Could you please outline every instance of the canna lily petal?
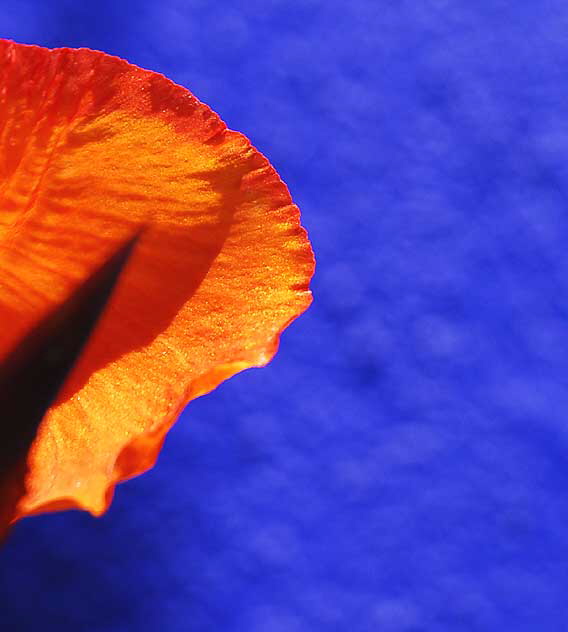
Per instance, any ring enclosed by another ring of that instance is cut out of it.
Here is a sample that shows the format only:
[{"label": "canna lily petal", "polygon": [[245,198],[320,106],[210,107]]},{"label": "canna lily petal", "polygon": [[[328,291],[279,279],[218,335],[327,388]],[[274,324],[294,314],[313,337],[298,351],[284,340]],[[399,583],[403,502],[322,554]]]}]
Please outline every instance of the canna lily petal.
[{"label": "canna lily petal", "polygon": [[270,164],[241,134],[229,131],[221,120],[187,90],[158,75],[111,56],[86,49],[47,49],[0,40],[0,356],[4,357],[19,339],[67,296],[142,225],[146,227],[102,319],[57,400],[44,419],[29,454],[26,490],[18,505],[16,518],[39,512],[78,507],[99,515],[109,506],[115,484],[152,467],[166,433],[188,401],[215,388],[222,381],[245,368],[266,364],[276,352],[280,332],[310,305],[311,297],[308,287],[314,269],[313,254],[288,191]]}]

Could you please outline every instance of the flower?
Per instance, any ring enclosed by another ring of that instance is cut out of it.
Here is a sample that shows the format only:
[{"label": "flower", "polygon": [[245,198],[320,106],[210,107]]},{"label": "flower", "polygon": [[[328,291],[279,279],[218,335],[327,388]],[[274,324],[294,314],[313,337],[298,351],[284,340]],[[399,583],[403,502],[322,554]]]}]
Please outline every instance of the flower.
[{"label": "flower", "polygon": [[27,458],[26,492],[19,501],[16,518],[39,512],[79,507],[99,516],[108,508],[115,484],[152,467],[167,432],[189,400],[213,390],[223,380],[248,367],[265,365],[275,354],[281,331],[310,305],[308,285],[313,273],[313,254],[288,190],[266,159],[241,134],[228,130],[219,117],[187,91],[164,77],[108,55],[85,49],[48,49],[0,40],[0,189],[0,358],[4,357],[19,339],[62,301],[133,233],[146,226],[103,316],[59,396],[43,420]]}]

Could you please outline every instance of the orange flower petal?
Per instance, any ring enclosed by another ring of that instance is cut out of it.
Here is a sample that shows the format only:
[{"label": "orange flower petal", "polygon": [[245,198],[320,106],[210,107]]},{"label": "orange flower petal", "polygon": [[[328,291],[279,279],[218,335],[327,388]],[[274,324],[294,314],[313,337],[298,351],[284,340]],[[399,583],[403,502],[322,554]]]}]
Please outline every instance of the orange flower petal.
[{"label": "orange flower petal", "polygon": [[27,490],[19,505],[18,517],[37,512],[77,507],[100,515],[108,506],[116,483],[151,468],[167,431],[188,401],[215,388],[222,381],[244,368],[266,364],[275,353],[280,332],[310,304],[308,285],[313,272],[313,254],[287,189],[266,159],[242,135],[228,130],[216,115],[191,94],[160,75],[135,67],[120,59],[85,49],[43,49],[0,40],[0,185],[2,200],[0,216],[0,358],[46,313],[61,301],[141,224],[147,227],[107,310],[57,402],[45,417],[28,459]]}]

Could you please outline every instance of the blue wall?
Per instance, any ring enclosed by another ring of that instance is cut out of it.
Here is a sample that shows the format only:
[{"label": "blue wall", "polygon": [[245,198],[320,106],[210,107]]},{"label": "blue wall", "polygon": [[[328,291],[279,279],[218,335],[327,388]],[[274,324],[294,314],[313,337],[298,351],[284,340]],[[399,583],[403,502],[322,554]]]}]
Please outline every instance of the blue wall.
[{"label": "blue wall", "polygon": [[153,1],[1,0],[0,36],[47,46],[86,46],[117,54],[187,86],[272,159],[300,206],[318,258],[314,307],[284,335],[279,356],[267,369],[246,372],[190,406],[168,439],[156,469],[119,489],[110,513],[99,521],[75,512],[24,520],[0,554],[0,625],[8,630],[320,632],[556,631],[568,629],[568,129],[568,4],[563,0],[357,0]]}]

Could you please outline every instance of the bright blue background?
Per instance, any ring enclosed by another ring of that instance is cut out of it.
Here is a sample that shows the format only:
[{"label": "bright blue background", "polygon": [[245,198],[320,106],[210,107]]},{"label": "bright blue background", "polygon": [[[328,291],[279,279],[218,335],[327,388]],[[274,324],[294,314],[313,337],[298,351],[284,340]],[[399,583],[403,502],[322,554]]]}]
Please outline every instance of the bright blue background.
[{"label": "bright blue background", "polygon": [[17,40],[49,46],[87,46],[117,54],[184,84],[272,159],[300,206],[318,257],[314,307],[284,335],[280,353],[268,369],[244,373],[192,405],[169,437],[156,470],[120,488],[109,515],[98,521],[77,512],[23,521],[0,555],[0,625],[8,630],[319,632],[555,631],[568,630],[568,4],[563,0],[368,0],[149,1],[2,0],[0,34]]}]

